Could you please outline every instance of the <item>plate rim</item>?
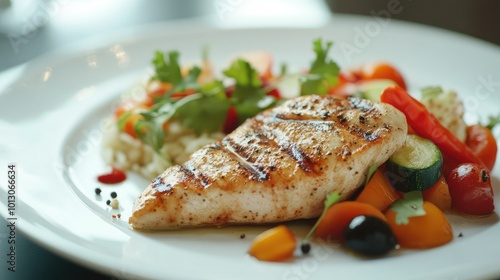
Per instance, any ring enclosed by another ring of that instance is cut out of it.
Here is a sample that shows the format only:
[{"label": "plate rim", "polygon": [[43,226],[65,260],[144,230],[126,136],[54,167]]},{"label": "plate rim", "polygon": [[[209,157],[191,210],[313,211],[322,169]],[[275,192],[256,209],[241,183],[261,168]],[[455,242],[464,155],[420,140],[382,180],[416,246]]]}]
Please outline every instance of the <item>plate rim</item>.
[{"label": "plate rim", "polygon": [[[38,64],[50,59],[55,56],[60,56],[60,60],[66,60],[72,56],[84,52],[91,52],[103,49],[115,44],[114,40],[126,34],[125,40],[119,40],[119,43],[126,43],[135,40],[139,30],[145,26],[155,26],[152,28],[160,28],[163,26],[170,26],[173,24],[179,24],[178,20],[174,22],[167,22],[148,24],[140,27],[128,28],[112,38],[108,38],[108,42],[102,42],[91,47],[91,49],[86,49],[89,45],[76,49],[72,46],[67,46],[57,50],[52,51],[39,56],[34,60],[25,63],[11,68],[1,72],[0,76],[5,73],[24,67],[33,63]],[[78,256],[67,251],[61,249],[60,246],[55,246],[54,242],[48,242],[36,237],[30,231],[31,224],[28,226],[21,226],[18,228],[21,233],[37,244],[68,259],[91,269],[97,270],[109,275],[109,266],[104,265],[97,262],[90,262],[86,257]],[[453,34],[459,38],[466,39],[474,39],[474,44],[487,45],[494,48],[498,52],[500,47],[494,44],[466,35],[444,30],[446,33]],[[407,25],[415,27],[419,29],[423,28],[429,30],[434,30],[431,32],[442,32],[443,30],[439,28],[430,27],[419,24],[403,22],[403,25]],[[199,22],[190,20],[179,20],[186,23],[187,28],[195,28]],[[221,28],[204,25],[207,30],[219,32],[232,29]],[[266,28],[261,27],[253,27],[243,28],[239,27],[240,30],[249,30],[253,29],[258,30]],[[272,29],[278,30],[285,29],[293,30],[299,28],[295,27],[288,28],[284,27],[273,27]],[[371,17],[361,16],[354,16],[356,17],[347,16],[347,18],[365,19]],[[101,41],[104,35],[100,35],[91,41],[94,42]],[[92,255],[93,251],[89,249],[85,252],[85,256]],[[103,262],[104,263],[115,262],[112,257]],[[169,32],[169,35],[162,34],[160,37],[170,36],[177,32]],[[303,29],[316,29],[311,27],[304,27]],[[0,215],[6,218],[6,214],[2,212]],[[500,269],[497,269],[495,274],[500,274]],[[51,232],[56,237],[60,236],[55,233]],[[137,274],[138,278],[143,276],[141,274]],[[105,260],[107,256],[102,256]],[[324,26],[332,24],[331,22]],[[32,231],[37,229],[31,228]],[[0,91],[4,90],[0,87]],[[62,56],[60,53],[62,50]]]}]

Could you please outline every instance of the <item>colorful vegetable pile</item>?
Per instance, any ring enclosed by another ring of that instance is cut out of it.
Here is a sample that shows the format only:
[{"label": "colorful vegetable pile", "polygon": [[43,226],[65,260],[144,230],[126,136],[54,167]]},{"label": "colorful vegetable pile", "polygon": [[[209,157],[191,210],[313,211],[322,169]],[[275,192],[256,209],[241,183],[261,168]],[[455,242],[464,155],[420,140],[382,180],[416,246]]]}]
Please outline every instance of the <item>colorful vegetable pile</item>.
[{"label": "colorful vegetable pile", "polygon": [[[488,216],[495,211],[494,197],[490,174],[496,160],[497,146],[492,130],[499,118],[490,117],[491,122],[487,125],[475,124],[464,127],[466,140],[462,141],[436,118],[425,106],[406,91],[406,83],[400,73],[392,66],[386,63],[373,63],[354,70],[339,73],[339,83],[328,90],[328,94],[343,97],[355,95],[376,101],[389,103],[404,113],[410,126],[405,146],[397,152],[382,166],[372,166],[368,172],[367,180],[360,192],[352,197],[342,197],[334,192],[325,198],[324,211],[310,231],[303,239],[301,246],[302,252],[306,255],[311,249],[312,237],[326,241],[340,243],[349,251],[364,256],[381,256],[399,248],[421,249],[432,248],[446,244],[453,240],[454,232],[444,213],[451,213],[479,218]],[[275,250],[280,251],[281,258],[271,260],[278,261],[293,257],[298,242],[293,238],[284,238],[285,225],[280,225],[280,230],[271,229],[256,238],[251,246],[249,253],[258,259],[265,260],[259,257],[265,250],[267,254]],[[269,239],[281,241],[262,246]]]}]

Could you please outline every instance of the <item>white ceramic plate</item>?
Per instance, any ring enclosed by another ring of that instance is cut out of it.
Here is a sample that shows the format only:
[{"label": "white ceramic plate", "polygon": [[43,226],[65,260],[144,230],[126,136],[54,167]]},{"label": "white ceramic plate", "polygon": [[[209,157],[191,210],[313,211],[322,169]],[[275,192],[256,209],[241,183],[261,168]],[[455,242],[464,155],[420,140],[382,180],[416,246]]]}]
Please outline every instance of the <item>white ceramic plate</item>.
[{"label": "white ceramic plate", "polygon": [[[252,238],[267,227],[229,227],[222,229],[202,229],[152,233],[135,232],[125,223],[133,201],[148,182],[131,173],[129,180],[118,186],[102,186],[101,199],[94,194],[94,188],[100,186],[94,178],[105,166],[99,155],[100,143],[107,127],[101,122],[112,110],[116,100],[146,73],[154,50],[180,49],[183,62],[199,60],[203,46],[210,46],[212,59],[220,66],[233,54],[261,48],[274,53],[277,66],[287,61],[292,69],[305,69],[313,57],[311,41],[319,37],[335,41],[333,56],[341,66],[346,67],[376,60],[389,60],[405,74],[413,92],[425,85],[440,85],[457,90],[466,101],[468,121],[476,121],[477,117],[499,112],[500,96],[498,67],[500,60],[500,48],[473,39],[435,29],[395,22],[383,23],[371,18],[337,17],[331,24],[313,29],[216,29],[207,24],[168,24],[132,31],[115,38],[107,38],[98,48],[87,46],[54,53],[36,60],[3,75],[0,84],[0,162],[1,174],[6,174],[8,162],[17,164],[17,196],[16,213],[18,229],[38,243],[74,261],[120,278],[227,279],[311,279],[315,278],[360,279],[396,279],[427,278],[454,279],[499,276],[498,260],[500,256],[500,225],[496,214],[484,219],[466,219],[450,215],[457,236],[452,243],[432,250],[414,251],[398,251],[384,258],[367,260],[355,257],[336,247],[319,244],[314,244],[311,255],[285,263],[269,263],[257,261],[246,254]],[[121,203],[120,210],[113,212],[104,204],[112,190],[117,192]],[[0,215],[7,216],[6,184],[2,178]],[[497,203],[500,200],[500,170],[497,166],[493,172]],[[299,236],[307,231],[309,224],[301,221],[289,224]],[[110,217],[119,212],[123,215],[120,219]]]}]

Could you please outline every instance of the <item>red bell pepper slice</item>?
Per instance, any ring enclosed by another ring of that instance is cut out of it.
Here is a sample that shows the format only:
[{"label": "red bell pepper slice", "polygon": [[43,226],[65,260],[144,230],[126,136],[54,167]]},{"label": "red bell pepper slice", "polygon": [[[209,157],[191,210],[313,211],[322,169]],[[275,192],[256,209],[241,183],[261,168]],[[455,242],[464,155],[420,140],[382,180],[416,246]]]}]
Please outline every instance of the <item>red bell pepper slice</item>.
[{"label": "red bell pepper slice", "polygon": [[385,89],[381,95],[381,102],[390,104],[405,114],[408,123],[417,134],[434,142],[439,147],[442,152],[451,157],[459,163],[473,163],[478,164],[490,171],[488,167],[483,163],[481,159],[477,157],[467,145],[459,140],[456,136],[440,123],[438,119],[426,109],[424,105],[414,98],[405,90],[398,86],[390,86]]}]

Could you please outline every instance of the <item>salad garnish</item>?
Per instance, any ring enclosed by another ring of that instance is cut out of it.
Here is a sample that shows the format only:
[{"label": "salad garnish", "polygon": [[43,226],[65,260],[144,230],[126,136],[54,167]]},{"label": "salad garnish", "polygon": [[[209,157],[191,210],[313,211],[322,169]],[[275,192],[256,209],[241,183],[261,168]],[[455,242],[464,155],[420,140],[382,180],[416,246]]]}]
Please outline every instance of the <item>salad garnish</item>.
[{"label": "salad garnish", "polygon": [[[184,76],[179,60],[180,56],[179,51],[171,51],[167,53],[156,51],[152,63],[154,67],[154,73],[150,79],[149,83],[156,83],[160,85],[158,90],[148,93],[152,103],[138,113],[129,111],[121,115],[117,121],[119,130],[124,131],[127,124],[134,117],[132,136],[139,139],[159,154],[164,142],[169,121],[176,120],[186,127],[197,133],[222,131],[228,133],[248,118],[252,117],[264,110],[274,106],[280,102],[281,97],[276,87],[280,80],[287,75],[298,75],[288,73],[287,67],[284,63],[281,68],[281,74],[275,77],[269,77],[258,72],[249,62],[242,59],[236,59],[223,71],[224,79],[212,79],[205,83],[198,82],[203,70],[197,66],[190,67]],[[313,47],[316,57],[312,62],[308,72],[299,74],[300,90],[300,95],[327,94],[329,89],[338,83],[339,66],[327,55],[333,43],[318,39],[313,42]],[[204,64],[208,63],[207,55],[205,51],[203,57]]]},{"label": "salad garnish", "polygon": [[390,208],[392,211],[396,212],[396,224],[409,224],[409,218],[414,217],[427,215],[423,207],[423,197],[421,191],[411,191],[413,192],[408,192],[404,194],[403,198],[399,199],[395,202],[393,204]]},{"label": "salad garnish", "polygon": [[329,50],[333,44],[332,42],[327,42],[324,47],[322,41],[323,40],[319,39],[313,42],[314,50],[317,58],[313,61],[308,73],[300,78],[301,84],[301,95],[323,94],[327,94],[329,89],[336,85],[338,82],[338,76],[340,69],[339,67],[328,55]]}]

